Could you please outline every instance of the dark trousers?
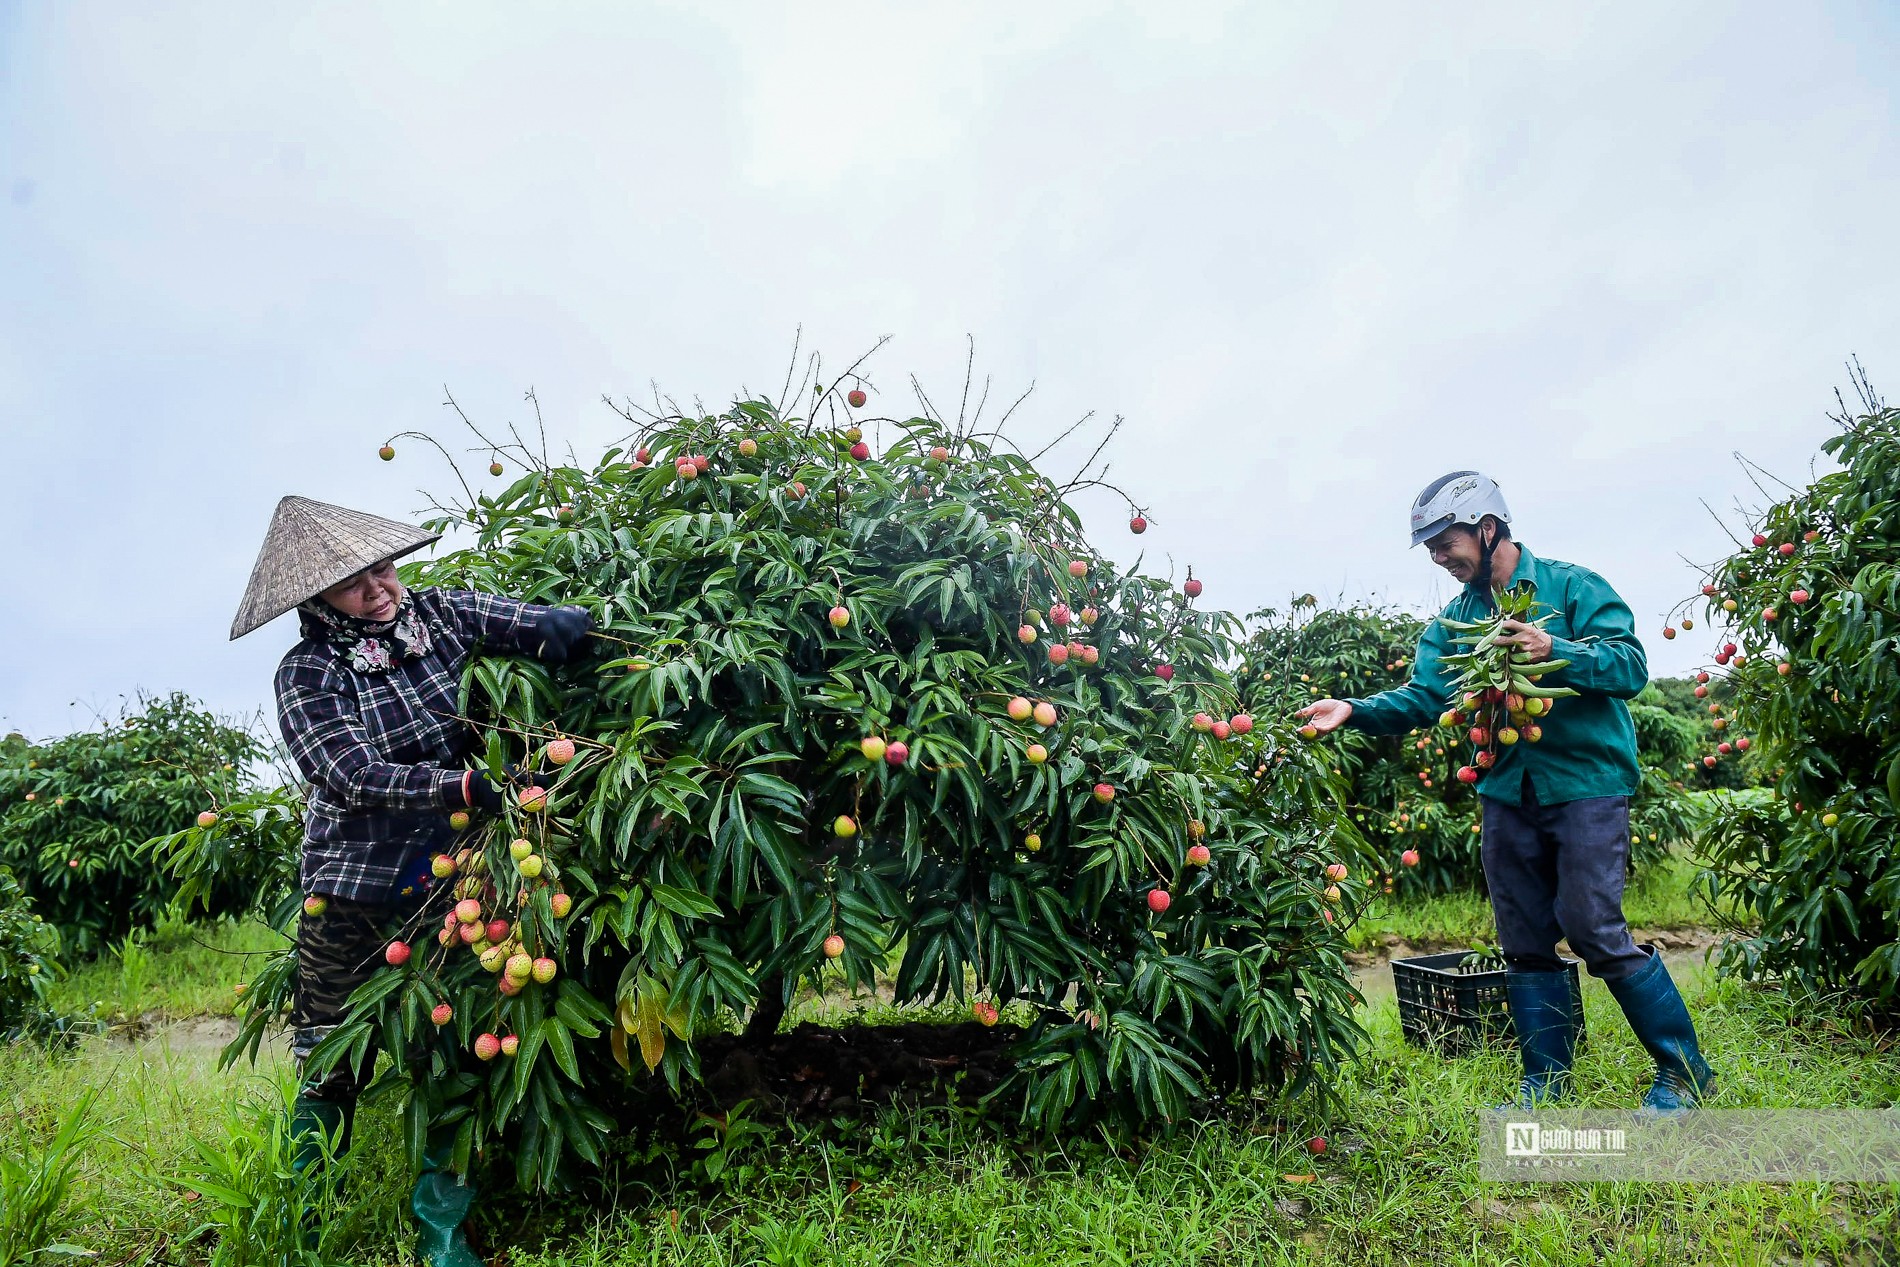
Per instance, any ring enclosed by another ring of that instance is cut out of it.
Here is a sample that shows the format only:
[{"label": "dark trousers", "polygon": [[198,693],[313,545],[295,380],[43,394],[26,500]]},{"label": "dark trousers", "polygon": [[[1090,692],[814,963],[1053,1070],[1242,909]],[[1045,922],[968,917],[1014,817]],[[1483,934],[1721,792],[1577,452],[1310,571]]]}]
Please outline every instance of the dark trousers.
[{"label": "dark trousers", "polygon": [[[292,1053],[301,1071],[311,1050],[345,1018],[347,997],[383,965],[386,946],[403,912],[394,905],[330,897],[323,915],[304,915],[300,921],[297,949],[298,958],[292,1010]],[[351,1105],[369,1080],[375,1057],[373,1047],[361,1068],[351,1069],[347,1061],[311,1077],[304,1091],[311,1097]]]},{"label": "dark trousers", "polygon": [[1557,971],[1563,967],[1555,948],[1564,937],[1591,974],[1607,981],[1626,978],[1644,966],[1648,958],[1634,943],[1621,907],[1629,856],[1629,802],[1627,797],[1592,798],[1552,805],[1539,805],[1527,777],[1522,806],[1512,806],[1482,796],[1482,860],[1500,945],[1510,969],[1517,971]]}]

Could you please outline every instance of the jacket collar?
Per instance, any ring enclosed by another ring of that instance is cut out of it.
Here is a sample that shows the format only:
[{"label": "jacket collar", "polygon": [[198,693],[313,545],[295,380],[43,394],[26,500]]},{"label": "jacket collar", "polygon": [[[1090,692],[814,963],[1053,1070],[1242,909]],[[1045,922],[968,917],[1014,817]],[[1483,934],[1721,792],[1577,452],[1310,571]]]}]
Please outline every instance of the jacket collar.
[{"label": "jacket collar", "polygon": [[[1514,542],[1518,547],[1520,558],[1504,588],[1509,589],[1521,581],[1529,582],[1534,590],[1537,580],[1536,567],[1537,561],[1531,550],[1520,542]],[[1491,610],[1493,605],[1492,598],[1474,582],[1464,585],[1464,593],[1486,610]]]}]

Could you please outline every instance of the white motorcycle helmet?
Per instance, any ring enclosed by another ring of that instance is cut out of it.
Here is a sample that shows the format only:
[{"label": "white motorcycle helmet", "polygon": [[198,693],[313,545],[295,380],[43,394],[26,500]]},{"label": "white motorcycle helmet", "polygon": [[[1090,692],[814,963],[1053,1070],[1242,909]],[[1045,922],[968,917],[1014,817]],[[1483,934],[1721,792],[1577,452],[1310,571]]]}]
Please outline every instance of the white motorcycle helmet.
[{"label": "white motorcycle helmet", "polygon": [[1476,525],[1488,514],[1508,526],[1512,519],[1497,483],[1477,471],[1458,471],[1439,477],[1418,494],[1411,508],[1411,543],[1415,548],[1454,524]]}]

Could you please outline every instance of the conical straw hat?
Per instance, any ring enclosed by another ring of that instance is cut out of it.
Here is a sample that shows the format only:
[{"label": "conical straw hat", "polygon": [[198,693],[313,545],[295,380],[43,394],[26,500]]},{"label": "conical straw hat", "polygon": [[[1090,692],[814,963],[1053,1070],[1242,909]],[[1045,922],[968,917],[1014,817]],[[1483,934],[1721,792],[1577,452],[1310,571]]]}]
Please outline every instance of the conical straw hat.
[{"label": "conical straw hat", "polygon": [[415,526],[296,496],[285,496],[277,506],[229,635],[233,641],[352,575],[378,562],[411,553],[439,540],[440,533],[428,533]]}]

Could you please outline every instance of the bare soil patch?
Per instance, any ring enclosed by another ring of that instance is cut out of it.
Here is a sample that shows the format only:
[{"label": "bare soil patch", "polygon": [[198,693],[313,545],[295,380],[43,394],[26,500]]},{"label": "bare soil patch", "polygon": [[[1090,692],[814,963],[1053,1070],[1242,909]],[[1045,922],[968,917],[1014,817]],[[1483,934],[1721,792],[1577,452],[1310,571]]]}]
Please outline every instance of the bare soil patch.
[{"label": "bare soil patch", "polygon": [[944,1103],[951,1094],[966,1104],[995,1090],[1015,1066],[1004,1052],[1024,1031],[1008,1024],[989,1027],[973,1022],[947,1025],[920,1022],[835,1028],[806,1023],[761,1041],[748,1042],[742,1035],[716,1035],[697,1040],[708,1091],[723,1108],[745,1099],[773,1112],[808,1118],[887,1104]]}]

